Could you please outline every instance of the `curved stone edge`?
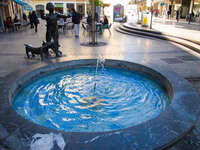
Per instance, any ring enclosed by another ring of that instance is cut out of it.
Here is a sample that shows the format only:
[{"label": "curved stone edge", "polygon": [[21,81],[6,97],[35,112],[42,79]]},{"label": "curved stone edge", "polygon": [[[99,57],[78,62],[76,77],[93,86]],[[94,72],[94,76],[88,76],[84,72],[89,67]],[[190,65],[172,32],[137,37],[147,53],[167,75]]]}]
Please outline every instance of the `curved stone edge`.
[{"label": "curved stone edge", "polygon": [[147,28],[146,29],[144,28],[138,28],[133,26],[128,23],[124,23],[123,26],[128,28],[131,29],[141,31],[148,32],[160,35],[164,35],[174,37],[179,39],[183,39],[184,40],[189,41],[198,45],[200,45],[200,42],[195,40],[182,37],[169,34],[162,32]]},{"label": "curved stone edge", "polygon": [[81,46],[92,47],[97,47],[106,46],[108,44],[105,42],[97,42],[94,44],[93,44],[89,42],[84,42],[80,43]]},{"label": "curved stone edge", "polygon": [[[157,117],[153,119],[136,126],[124,129],[114,131],[106,132],[87,133],[69,132],[58,131],[37,125],[21,117],[12,109],[11,100],[15,93],[14,89],[18,89],[18,85],[21,85],[35,78],[37,74],[41,75],[46,74],[47,70],[58,70],[78,65],[95,65],[96,61],[95,59],[88,60],[79,60],[55,63],[48,66],[48,67],[44,64],[36,65],[32,67],[25,68],[16,72],[12,73],[5,78],[4,84],[0,86],[1,95],[0,102],[0,131],[2,131],[2,136],[0,135],[3,144],[13,149],[28,150],[33,136],[37,133],[45,134],[50,133],[61,133],[66,143],[65,149],[86,149],[90,150],[97,149],[103,149],[107,150],[112,149],[123,149],[130,150],[128,149],[145,150],[162,149],[176,141],[191,129],[197,119],[199,112],[200,105],[199,102],[199,96],[188,82],[184,79],[171,71],[156,64],[145,63],[141,63],[146,69],[155,70],[168,79],[172,85],[174,93],[172,102],[168,108]],[[133,64],[130,62],[126,62],[118,60],[109,60],[117,65],[117,63],[122,65]],[[23,81],[18,79],[23,76]],[[127,69],[131,69],[130,65]],[[138,69],[142,69],[140,66]],[[34,70],[38,71],[33,72]]]},{"label": "curved stone edge", "polygon": [[[157,39],[170,41],[181,45],[190,49],[198,53],[200,53],[199,44],[195,43],[195,44],[199,45],[198,46],[194,46],[194,44],[192,45],[187,43],[189,42],[192,43],[190,42],[194,43],[195,42],[191,41],[187,40],[189,39],[181,39],[185,41],[185,42],[177,40],[175,40],[179,38],[176,37],[176,39],[172,38],[168,35],[160,34],[156,34],[152,32],[148,31],[144,31],[139,29],[134,31],[126,27],[125,28],[119,27],[120,28],[116,28],[116,31],[121,33],[124,34],[135,36],[144,37],[148,37]],[[169,37],[166,37],[167,36]]]}]

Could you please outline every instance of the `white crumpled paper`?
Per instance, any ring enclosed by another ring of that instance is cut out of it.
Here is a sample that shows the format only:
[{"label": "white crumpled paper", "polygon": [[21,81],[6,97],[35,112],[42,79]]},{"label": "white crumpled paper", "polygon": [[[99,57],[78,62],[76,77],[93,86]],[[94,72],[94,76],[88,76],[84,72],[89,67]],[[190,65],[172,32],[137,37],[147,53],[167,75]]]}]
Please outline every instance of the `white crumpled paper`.
[{"label": "white crumpled paper", "polygon": [[31,144],[30,146],[31,150],[50,150],[52,149],[54,145],[54,141],[55,141],[60,149],[60,150],[64,150],[65,144],[65,142],[61,134],[56,134],[52,133],[48,134],[40,134],[38,133],[33,136],[33,141],[32,139]]}]

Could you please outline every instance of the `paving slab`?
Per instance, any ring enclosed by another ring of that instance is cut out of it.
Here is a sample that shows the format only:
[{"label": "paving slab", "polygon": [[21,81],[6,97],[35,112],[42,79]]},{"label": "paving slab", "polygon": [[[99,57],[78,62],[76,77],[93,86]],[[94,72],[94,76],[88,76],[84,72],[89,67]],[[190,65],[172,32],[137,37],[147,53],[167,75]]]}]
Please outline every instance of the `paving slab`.
[{"label": "paving slab", "polygon": [[[0,77],[3,78],[10,73],[19,69],[36,64],[50,63],[55,62],[61,60],[78,59],[91,58],[96,59],[100,54],[107,58],[112,59],[123,60],[137,63],[146,62],[156,62],[158,65],[158,67],[162,67],[173,71],[185,78],[196,78],[200,77],[200,55],[188,49],[174,43],[166,41],[153,39],[149,39],[144,37],[135,37],[119,33],[112,30],[112,34],[106,31],[102,35],[98,35],[98,40],[107,43],[105,46],[97,47],[89,47],[81,46],[80,43],[89,41],[88,35],[80,31],[80,38],[75,38],[71,32],[65,33],[60,32],[60,43],[61,47],[60,49],[63,53],[63,58],[52,58],[48,60],[41,62],[40,58],[38,57],[31,59],[27,59],[25,52],[24,43],[31,44],[36,47],[41,45],[42,41],[45,40],[45,25],[42,21],[39,26],[38,33],[34,33],[34,31],[30,29],[23,31],[12,33],[6,33],[0,34]],[[170,150],[182,150],[177,145]],[[111,28],[115,28],[118,24],[113,24],[115,25]],[[11,137],[7,140],[11,140],[15,137]],[[189,141],[188,136],[185,141]],[[174,63],[176,62],[182,62],[180,63]]]}]

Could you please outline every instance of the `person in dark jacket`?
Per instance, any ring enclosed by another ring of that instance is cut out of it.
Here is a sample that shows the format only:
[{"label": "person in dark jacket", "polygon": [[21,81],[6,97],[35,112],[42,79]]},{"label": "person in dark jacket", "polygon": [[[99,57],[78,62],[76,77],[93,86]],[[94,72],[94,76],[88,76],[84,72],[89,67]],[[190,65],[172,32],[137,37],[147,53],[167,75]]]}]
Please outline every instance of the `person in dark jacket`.
[{"label": "person in dark jacket", "polygon": [[81,17],[79,13],[75,11],[74,7],[72,10],[72,22],[74,23],[74,27],[75,37],[79,37],[79,29],[80,21]]},{"label": "person in dark jacket", "polygon": [[32,14],[34,27],[35,28],[35,32],[37,32],[37,29],[39,22],[38,18],[35,11],[33,11]]},{"label": "person in dark jacket", "polygon": [[179,21],[179,10],[177,10],[176,13],[176,19],[178,23]]},{"label": "person in dark jacket", "polygon": [[25,13],[23,13],[23,21],[26,22],[27,22],[27,17]]},{"label": "person in dark jacket", "polygon": [[28,16],[31,27],[29,28],[34,28],[33,23],[33,17],[31,12],[30,11]]},{"label": "person in dark jacket", "polygon": [[194,13],[193,12],[189,14],[189,18],[188,23],[189,25],[190,23],[193,19],[194,17]]}]

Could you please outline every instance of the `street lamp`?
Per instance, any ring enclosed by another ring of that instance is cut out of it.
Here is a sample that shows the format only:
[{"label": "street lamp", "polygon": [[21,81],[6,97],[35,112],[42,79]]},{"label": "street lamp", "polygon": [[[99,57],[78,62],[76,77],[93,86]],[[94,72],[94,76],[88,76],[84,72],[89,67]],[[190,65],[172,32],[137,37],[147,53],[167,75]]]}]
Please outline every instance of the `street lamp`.
[{"label": "street lamp", "polygon": [[95,0],[92,0],[92,32],[91,30],[92,34],[92,43],[94,46],[95,42]]},{"label": "street lamp", "polygon": [[152,0],[151,3],[151,8],[150,6],[151,14],[151,18],[150,25],[150,29],[152,29],[152,24],[153,12],[153,4],[154,0]]}]

